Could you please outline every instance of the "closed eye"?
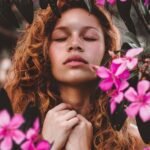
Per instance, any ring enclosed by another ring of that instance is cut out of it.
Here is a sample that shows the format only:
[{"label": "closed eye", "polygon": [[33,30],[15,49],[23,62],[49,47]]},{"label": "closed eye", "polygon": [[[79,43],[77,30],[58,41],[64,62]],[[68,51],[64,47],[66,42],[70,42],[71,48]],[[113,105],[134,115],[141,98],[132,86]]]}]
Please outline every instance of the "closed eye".
[{"label": "closed eye", "polygon": [[89,41],[96,41],[97,39],[96,38],[84,37],[84,40]]},{"label": "closed eye", "polygon": [[68,38],[65,37],[63,38],[57,38],[52,40],[58,42],[63,42],[64,41]]}]

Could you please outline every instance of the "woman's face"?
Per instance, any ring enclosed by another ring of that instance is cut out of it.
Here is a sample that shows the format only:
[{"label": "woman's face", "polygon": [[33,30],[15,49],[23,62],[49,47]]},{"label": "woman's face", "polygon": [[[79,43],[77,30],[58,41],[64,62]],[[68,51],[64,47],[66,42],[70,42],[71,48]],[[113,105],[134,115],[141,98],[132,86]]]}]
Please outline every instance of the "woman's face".
[{"label": "woman's face", "polygon": [[91,81],[96,79],[96,75],[89,69],[89,64],[100,65],[102,59],[104,54],[105,49],[104,40],[104,35],[101,27],[96,17],[85,10],[83,9],[78,8],[74,8],[67,11],[63,13],[60,19],[58,20],[56,25],[52,33],[50,46],[49,47],[49,57],[50,57],[52,73],[54,77],[58,82],[68,84],[79,84]]}]

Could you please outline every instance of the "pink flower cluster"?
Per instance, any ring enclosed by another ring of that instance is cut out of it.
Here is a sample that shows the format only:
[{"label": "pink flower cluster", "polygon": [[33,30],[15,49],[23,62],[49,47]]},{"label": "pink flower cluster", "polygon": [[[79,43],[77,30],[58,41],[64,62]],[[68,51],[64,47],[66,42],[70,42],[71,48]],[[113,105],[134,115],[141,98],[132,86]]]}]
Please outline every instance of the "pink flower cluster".
[{"label": "pink flower cluster", "polygon": [[128,50],[125,56],[113,59],[111,64],[109,68],[104,67],[102,66],[97,69],[97,76],[101,78],[102,80],[99,84],[100,89],[108,93],[108,94],[110,98],[110,108],[112,115],[116,109],[117,105],[118,104],[119,104],[126,98],[131,104],[127,107],[125,111],[129,117],[134,117],[139,114],[139,115],[143,122],[146,122],[150,120],[150,81],[146,80],[142,80],[138,82],[137,87],[137,92],[133,87],[129,87],[128,79],[130,78],[130,72],[137,66],[138,60],[137,56],[144,50],[141,48],[134,48],[136,49],[132,49]]},{"label": "pink flower cluster", "polygon": [[20,149],[23,150],[50,150],[50,144],[46,141],[39,138],[39,121],[37,118],[35,121],[33,127],[28,130],[27,133],[24,133],[19,129],[24,122],[25,121],[21,115],[17,114],[15,115],[11,118],[9,114],[6,110],[2,110],[0,113],[0,150],[11,150],[13,147],[13,142],[20,146]]},{"label": "pink flower cluster", "polygon": [[[102,5],[101,6],[105,5],[106,1],[107,2],[111,5],[114,5],[116,2],[116,0],[96,0],[96,4],[98,5]],[[145,0],[144,3],[144,5],[149,5],[150,4],[150,0]],[[128,0],[119,0],[122,2],[126,2]]]}]

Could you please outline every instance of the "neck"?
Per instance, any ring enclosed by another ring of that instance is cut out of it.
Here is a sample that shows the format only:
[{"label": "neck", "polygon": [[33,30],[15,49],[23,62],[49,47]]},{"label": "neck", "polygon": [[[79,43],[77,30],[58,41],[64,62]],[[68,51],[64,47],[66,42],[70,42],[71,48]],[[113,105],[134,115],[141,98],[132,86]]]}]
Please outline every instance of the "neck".
[{"label": "neck", "polygon": [[67,103],[72,105],[72,106],[76,111],[84,116],[90,111],[90,98],[93,92],[94,87],[90,85],[83,86],[79,85],[73,86],[75,85],[70,86],[66,85],[62,84],[64,85],[60,85],[60,93],[61,97],[63,100],[63,102]]}]

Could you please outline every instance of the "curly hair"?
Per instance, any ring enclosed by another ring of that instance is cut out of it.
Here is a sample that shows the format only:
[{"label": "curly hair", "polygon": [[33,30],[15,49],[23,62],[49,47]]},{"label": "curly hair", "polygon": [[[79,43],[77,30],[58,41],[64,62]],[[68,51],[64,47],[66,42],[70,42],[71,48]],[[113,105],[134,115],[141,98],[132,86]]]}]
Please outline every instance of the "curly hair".
[{"label": "curly hair", "polygon": [[[44,119],[46,112],[61,102],[59,91],[56,82],[53,77],[51,71],[51,67],[50,61],[48,57],[48,50],[51,39],[51,34],[55,26],[58,19],[53,13],[49,7],[44,10],[40,9],[36,12],[34,20],[32,24],[27,27],[18,42],[15,53],[13,59],[13,66],[10,73],[8,82],[6,88],[13,102],[13,105],[15,112],[23,112],[26,107],[29,103],[38,104],[43,119]],[[98,98],[95,98],[92,105],[94,109],[91,112],[88,117],[91,122],[92,122],[94,130],[93,145],[93,149],[112,150],[135,150],[137,145],[137,139],[130,134],[127,129],[127,123],[119,132],[113,130],[110,124],[106,108],[108,103],[106,100],[106,96],[98,96]],[[103,7],[97,6],[93,3],[92,14],[97,18],[103,30],[105,41],[106,52],[107,54],[109,49],[113,51],[118,49],[118,33],[115,26],[113,25],[112,20],[109,14]],[[57,4],[61,13],[73,8],[81,8],[88,11],[88,9],[83,0],[64,0]]]}]

